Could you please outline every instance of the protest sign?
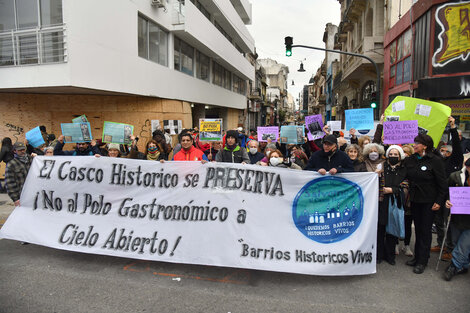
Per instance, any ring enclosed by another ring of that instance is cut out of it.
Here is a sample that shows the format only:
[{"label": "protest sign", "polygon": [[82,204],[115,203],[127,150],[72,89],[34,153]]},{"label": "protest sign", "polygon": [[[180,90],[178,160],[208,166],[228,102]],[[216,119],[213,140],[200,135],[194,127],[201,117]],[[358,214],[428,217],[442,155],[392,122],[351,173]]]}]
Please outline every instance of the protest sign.
[{"label": "protest sign", "polygon": [[281,126],[280,142],[282,143],[293,144],[300,144],[304,143],[304,126],[290,125],[288,126]]},{"label": "protest sign", "polygon": [[363,108],[361,109],[357,109],[345,110],[346,128],[348,131],[352,128],[359,130],[369,130],[374,128],[373,108]]},{"label": "protest sign", "polygon": [[73,119],[72,118],[72,123],[84,123],[88,122],[88,121],[85,115],[82,115],[77,117]]},{"label": "protest sign", "polygon": [[258,141],[261,142],[267,142],[269,138],[270,140],[271,138],[272,142],[277,142],[279,137],[279,127],[277,126],[268,126],[266,127],[257,127]]},{"label": "protest sign", "polygon": [[199,132],[200,130],[199,139],[202,141],[222,141],[223,136],[222,127],[223,120],[221,119],[200,119],[199,122]]},{"label": "protest sign", "polygon": [[451,214],[470,214],[470,187],[449,187],[450,201],[452,204],[451,210]]},{"label": "protest sign", "polygon": [[384,113],[386,120],[397,120],[402,121],[413,120],[417,120],[418,124],[418,132],[431,136],[434,142],[434,147],[436,147],[440,141],[449,117],[451,113],[451,108],[438,102],[434,102],[416,98],[397,96],[385,110]]},{"label": "protest sign", "polygon": [[131,137],[133,133],[134,126],[127,124],[105,121],[103,128],[102,141],[107,143],[128,144],[132,143]]},{"label": "protest sign", "polygon": [[314,115],[308,116],[305,117],[305,124],[308,131],[307,136],[309,140],[313,140],[321,138],[325,136],[325,134],[323,131],[323,126],[324,126],[322,117],[319,113],[318,115]]},{"label": "protest sign", "polygon": [[21,195],[21,205],[14,210],[0,230],[0,237],[61,249],[87,253],[178,263],[185,263],[320,275],[355,275],[376,273],[376,242],[378,199],[378,176],[374,173],[350,173],[322,176],[314,172],[251,165],[190,162],[149,162],[131,159],[57,156],[53,157],[35,157]]},{"label": "protest sign", "polygon": [[384,136],[383,143],[386,144],[407,144],[414,143],[414,139],[418,134],[418,123],[415,119],[414,121],[393,121],[387,122],[386,120],[383,124],[383,138]]},{"label": "protest sign", "polygon": [[330,132],[337,131],[342,131],[341,127],[342,125],[342,121],[327,121],[327,124],[330,128]]},{"label": "protest sign", "polygon": [[26,139],[30,145],[36,148],[44,144],[45,144],[45,142],[42,136],[39,125],[29,131],[25,134]]},{"label": "protest sign", "polygon": [[65,142],[88,142],[92,140],[91,127],[89,122],[84,123],[62,123],[61,126],[62,134],[64,137]]}]

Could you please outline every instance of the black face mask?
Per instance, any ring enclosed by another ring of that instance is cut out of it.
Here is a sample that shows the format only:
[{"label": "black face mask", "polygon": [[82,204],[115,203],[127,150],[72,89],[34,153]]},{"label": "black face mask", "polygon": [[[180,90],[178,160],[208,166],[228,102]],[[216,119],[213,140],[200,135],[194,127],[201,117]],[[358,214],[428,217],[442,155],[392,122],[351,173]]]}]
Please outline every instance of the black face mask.
[{"label": "black face mask", "polygon": [[400,161],[398,157],[389,157],[389,159],[388,160],[391,165],[395,165],[399,163],[399,161]]}]

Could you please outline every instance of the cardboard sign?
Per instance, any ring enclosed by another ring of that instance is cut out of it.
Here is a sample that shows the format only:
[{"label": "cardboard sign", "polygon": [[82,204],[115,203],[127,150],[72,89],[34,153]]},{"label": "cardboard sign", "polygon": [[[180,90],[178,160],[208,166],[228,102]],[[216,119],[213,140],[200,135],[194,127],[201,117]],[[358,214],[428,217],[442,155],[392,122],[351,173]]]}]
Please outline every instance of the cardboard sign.
[{"label": "cardboard sign", "polygon": [[435,148],[438,145],[448,121],[448,118],[451,114],[451,108],[438,102],[434,102],[416,98],[397,96],[385,110],[384,113],[387,121],[393,120],[396,121],[405,121],[416,120],[418,123],[418,132],[429,135],[433,140]]},{"label": "cardboard sign", "polygon": [[345,111],[346,125],[347,130],[353,128],[357,130],[369,130],[374,128],[373,108],[363,108],[361,109],[353,109]]},{"label": "cardboard sign", "polygon": [[266,127],[257,127],[258,139],[259,142],[267,142],[269,138],[273,141],[271,142],[277,142],[279,137],[279,127],[277,126],[270,126]]},{"label": "cardboard sign", "polygon": [[25,134],[27,142],[35,148],[45,144],[45,142],[42,136],[42,134],[38,125],[37,127],[36,127],[29,131]]},{"label": "cardboard sign", "polygon": [[300,144],[304,143],[304,126],[290,125],[288,126],[281,126],[281,130],[280,141],[281,143],[292,144]]},{"label": "cardboard sign", "polygon": [[305,124],[308,131],[307,136],[309,140],[315,140],[321,138],[322,138],[326,135],[323,131],[323,125],[324,127],[322,115],[318,114],[318,115],[305,116]]},{"label": "cardboard sign", "polygon": [[407,144],[414,143],[414,139],[418,134],[418,122],[415,120],[411,121],[393,121],[387,122],[386,120],[383,124],[383,138],[384,136],[383,143],[386,144]]},{"label": "cardboard sign", "polygon": [[199,122],[199,129],[200,131],[199,136],[199,140],[202,141],[222,141],[223,135],[222,129],[223,129],[222,125],[223,121],[222,119],[200,119]]},{"label": "cardboard sign", "polygon": [[450,201],[452,204],[451,210],[451,214],[470,214],[470,187],[449,187]]}]

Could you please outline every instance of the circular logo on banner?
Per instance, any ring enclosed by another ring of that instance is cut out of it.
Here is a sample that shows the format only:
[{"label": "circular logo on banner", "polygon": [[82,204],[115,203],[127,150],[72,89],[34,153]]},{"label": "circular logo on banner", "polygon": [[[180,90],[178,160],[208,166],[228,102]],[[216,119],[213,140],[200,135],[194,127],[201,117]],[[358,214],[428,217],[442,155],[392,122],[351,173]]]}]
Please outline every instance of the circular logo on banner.
[{"label": "circular logo on banner", "polygon": [[320,243],[332,243],[340,241],[348,237],[356,231],[362,221],[364,201],[361,188],[355,183],[340,177],[331,176],[325,176],[311,181],[304,186],[295,197],[292,211],[294,223],[300,232],[310,239]]}]

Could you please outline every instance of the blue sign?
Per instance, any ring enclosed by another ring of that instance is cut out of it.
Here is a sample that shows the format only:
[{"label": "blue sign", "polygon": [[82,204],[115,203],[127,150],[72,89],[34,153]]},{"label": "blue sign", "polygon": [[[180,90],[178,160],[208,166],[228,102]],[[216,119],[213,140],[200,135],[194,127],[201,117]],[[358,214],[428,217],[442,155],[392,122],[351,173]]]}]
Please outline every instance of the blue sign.
[{"label": "blue sign", "polygon": [[36,127],[29,131],[25,134],[26,139],[30,145],[36,148],[44,144],[45,144],[45,142],[42,136],[42,134],[38,125],[37,127]]},{"label": "blue sign", "polygon": [[293,220],[298,230],[309,239],[317,242],[326,244],[338,242],[352,235],[358,228],[363,218],[364,200],[361,188],[355,183],[343,178],[332,176],[327,176],[310,181],[302,188],[294,200],[292,212]]},{"label": "blue sign", "polygon": [[374,129],[374,125],[373,110],[372,108],[364,108],[360,109],[345,110],[346,126],[346,130],[353,128],[357,130],[367,130]]}]

